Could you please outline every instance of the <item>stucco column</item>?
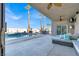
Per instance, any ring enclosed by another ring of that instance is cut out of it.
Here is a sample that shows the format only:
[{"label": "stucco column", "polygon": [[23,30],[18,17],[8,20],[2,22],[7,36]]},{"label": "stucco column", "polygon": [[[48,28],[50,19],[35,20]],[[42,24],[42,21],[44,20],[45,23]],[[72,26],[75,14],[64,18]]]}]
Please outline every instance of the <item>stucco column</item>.
[{"label": "stucco column", "polygon": [[52,35],[56,35],[57,30],[56,21],[52,21],[52,24],[51,29]]},{"label": "stucco column", "polygon": [[75,25],[75,34],[78,35],[79,35],[79,19],[77,19]]},{"label": "stucco column", "polygon": [[75,27],[75,33],[73,34],[78,35],[79,35],[79,14],[78,14],[74,17],[76,18]]}]

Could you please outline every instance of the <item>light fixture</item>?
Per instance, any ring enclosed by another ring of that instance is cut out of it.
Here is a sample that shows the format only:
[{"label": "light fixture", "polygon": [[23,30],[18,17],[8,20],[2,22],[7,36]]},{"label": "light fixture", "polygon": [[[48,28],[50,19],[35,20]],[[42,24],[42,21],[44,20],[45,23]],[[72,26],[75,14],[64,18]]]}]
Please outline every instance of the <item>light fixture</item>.
[{"label": "light fixture", "polygon": [[72,29],[72,26],[68,27],[71,29]]},{"label": "light fixture", "polygon": [[62,3],[49,3],[47,7],[48,10],[54,6],[57,7],[61,7],[62,5]]},{"label": "light fixture", "polygon": [[60,17],[60,21],[63,21],[63,17],[61,15]]}]

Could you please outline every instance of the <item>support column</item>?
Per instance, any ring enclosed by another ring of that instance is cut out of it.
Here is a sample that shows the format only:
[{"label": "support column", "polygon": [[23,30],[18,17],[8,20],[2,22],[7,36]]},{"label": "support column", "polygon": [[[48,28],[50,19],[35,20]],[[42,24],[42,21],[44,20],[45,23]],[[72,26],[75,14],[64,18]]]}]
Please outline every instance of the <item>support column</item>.
[{"label": "support column", "polygon": [[4,4],[2,2],[0,5],[0,54],[1,56],[5,55],[5,50],[4,52],[5,48],[5,43],[4,45],[5,39],[4,37],[5,33],[5,27],[4,29],[5,26],[4,15],[5,17],[4,12]]},{"label": "support column", "polygon": [[76,18],[75,29],[75,34],[78,35],[79,35],[79,15],[77,20]]},{"label": "support column", "polygon": [[56,21],[52,21],[52,24],[51,29],[52,35],[56,35],[57,33],[56,34],[57,30],[57,26],[55,22]]}]

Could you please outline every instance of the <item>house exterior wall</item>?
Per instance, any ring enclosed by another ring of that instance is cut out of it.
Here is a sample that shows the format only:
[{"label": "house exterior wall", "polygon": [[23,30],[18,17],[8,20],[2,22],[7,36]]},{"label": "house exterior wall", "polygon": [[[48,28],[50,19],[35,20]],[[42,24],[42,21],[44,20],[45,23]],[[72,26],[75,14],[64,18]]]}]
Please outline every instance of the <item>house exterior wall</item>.
[{"label": "house exterior wall", "polygon": [[79,35],[79,13],[76,17],[75,29],[75,33],[73,34]]},{"label": "house exterior wall", "polygon": [[[53,35],[56,35],[57,33],[57,25],[67,25],[67,33],[78,35],[79,35],[79,15],[78,15],[75,23],[70,23],[67,21],[60,21],[62,22],[58,21],[53,21],[52,25],[52,29],[51,30],[53,31],[51,31]],[[70,29],[70,26],[73,25],[75,25],[73,26],[75,27]]]},{"label": "house exterior wall", "polygon": [[52,24],[52,28],[51,29],[52,35],[56,35],[57,33],[57,26],[60,25],[67,25],[67,21],[53,21]]}]

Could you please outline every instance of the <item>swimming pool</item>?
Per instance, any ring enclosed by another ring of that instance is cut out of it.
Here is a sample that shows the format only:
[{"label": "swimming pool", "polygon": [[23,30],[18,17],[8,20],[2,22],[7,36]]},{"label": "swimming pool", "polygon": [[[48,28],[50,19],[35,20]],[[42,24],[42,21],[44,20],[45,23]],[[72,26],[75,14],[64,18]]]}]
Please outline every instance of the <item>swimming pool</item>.
[{"label": "swimming pool", "polygon": [[28,34],[20,33],[14,33],[12,34],[5,34],[5,40],[10,40],[22,38],[26,38],[30,36]]},{"label": "swimming pool", "polygon": [[66,34],[62,35],[57,35],[52,37],[55,39],[59,39],[60,41],[60,39],[69,40],[70,35]]},{"label": "swimming pool", "polygon": [[52,38],[57,39],[58,39],[61,40],[59,39],[66,40],[78,40],[79,36],[76,36],[68,34],[65,34],[61,35],[57,35]]}]

